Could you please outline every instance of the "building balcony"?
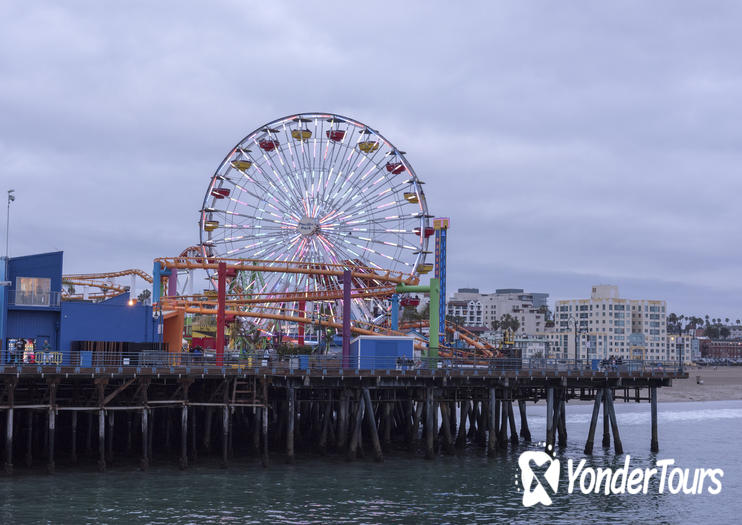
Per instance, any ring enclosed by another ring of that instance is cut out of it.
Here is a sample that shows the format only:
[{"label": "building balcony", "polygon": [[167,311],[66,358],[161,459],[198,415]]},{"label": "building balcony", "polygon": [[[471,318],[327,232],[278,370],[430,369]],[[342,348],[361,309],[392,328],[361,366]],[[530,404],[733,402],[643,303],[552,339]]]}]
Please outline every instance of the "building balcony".
[{"label": "building balcony", "polygon": [[56,309],[60,308],[61,300],[61,292],[28,292],[13,290],[9,290],[8,295],[8,306],[20,308],[45,308]]}]

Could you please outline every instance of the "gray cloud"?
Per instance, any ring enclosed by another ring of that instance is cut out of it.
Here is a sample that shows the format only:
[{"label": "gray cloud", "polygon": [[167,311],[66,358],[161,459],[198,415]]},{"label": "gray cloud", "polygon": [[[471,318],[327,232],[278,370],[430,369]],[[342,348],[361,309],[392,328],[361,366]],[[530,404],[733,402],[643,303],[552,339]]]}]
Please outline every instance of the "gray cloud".
[{"label": "gray cloud", "polygon": [[2,185],[18,190],[11,220],[12,254],[64,248],[67,272],[98,271],[135,266],[149,270],[153,257],[173,254],[198,240],[197,215],[209,178],[227,151],[241,138],[268,120],[299,111],[333,111],[365,121],[403,149],[426,185],[431,211],[452,217],[449,290],[462,285],[535,287],[562,297],[584,296],[595,281],[616,282],[627,295],[666,298],[676,310],[733,316],[739,309],[738,261],[742,258],[738,237],[742,127],[742,72],[736,51],[742,44],[737,25],[742,11],[737,3],[589,2],[374,3],[372,8],[352,3],[249,3],[235,2],[196,3],[6,2],[0,5],[0,151]]}]

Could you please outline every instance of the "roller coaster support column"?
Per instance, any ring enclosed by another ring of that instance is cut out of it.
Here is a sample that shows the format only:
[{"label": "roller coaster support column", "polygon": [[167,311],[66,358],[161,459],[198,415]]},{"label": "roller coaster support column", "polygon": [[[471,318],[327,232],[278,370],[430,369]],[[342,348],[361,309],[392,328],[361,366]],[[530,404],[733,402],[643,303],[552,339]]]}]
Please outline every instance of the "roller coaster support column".
[{"label": "roller coaster support column", "polygon": [[[434,219],[435,239],[435,278],[439,279],[440,292],[438,301],[434,304],[431,297],[431,311],[437,304],[438,310],[438,318],[439,326],[444,326],[446,311],[446,274],[447,230],[449,226],[449,218],[438,218]],[[445,333],[441,333],[439,337],[439,344],[444,343]]]},{"label": "roller coaster support column", "polygon": [[225,310],[226,288],[226,263],[220,262],[218,265],[217,277],[218,277],[217,312],[216,343],[216,366],[223,366],[223,361],[225,337]]},{"label": "roller coaster support column", "polygon": [[392,295],[391,302],[391,330],[398,330],[399,308],[399,295],[395,293]]},{"label": "roller coaster support column", "polygon": [[161,281],[162,277],[171,277],[171,269],[163,268],[161,262],[155,261],[153,269],[153,276],[152,303],[155,304],[159,303],[162,292],[162,283]]},{"label": "roller coaster support column", "polygon": [[434,306],[440,302],[440,281],[436,278],[431,278],[428,286],[416,285],[418,286],[398,285],[396,287],[397,293],[429,293],[430,298],[429,319],[430,334],[429,335],[429,346],[428,357],[438,358],[438,354],[440,337],[440,332],[439,313]]},{"label": "roller coaster support column", "polygon": [[346,368],[350,366],[350,355],[351,319],[351,270],[345,270],[343,274],[343,316],[342,355],[343,367]]}]

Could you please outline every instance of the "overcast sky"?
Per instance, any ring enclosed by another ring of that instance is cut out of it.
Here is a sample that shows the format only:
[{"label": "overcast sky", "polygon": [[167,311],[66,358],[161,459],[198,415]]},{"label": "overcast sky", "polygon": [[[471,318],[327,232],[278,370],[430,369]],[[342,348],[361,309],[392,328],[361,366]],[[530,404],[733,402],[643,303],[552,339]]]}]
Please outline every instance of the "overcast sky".
[{"label": "overcast sky", "polygon": [[137,267],[150,271],[154,257],[172,255],[198,241],[197,215],[210,177],[232,145],[263,123],[296,112],[323,111],[344,114],[371,125],[404,151],[425,186],[431,213],[451,217],[448,289],[471,285],[485,291],[510,286],[551,293],[552,299],[588,297],[592,283],[618,284],[623,297],[667,300],[672,311],[742,317],[740,272],[742,101],[742,6],[735,2],[483,2],[479,3],[391,2],[5,2],[0,3],[0,181],[18,195],[11,211],[11,256],[60,249],[65,251],[65,274]]}]

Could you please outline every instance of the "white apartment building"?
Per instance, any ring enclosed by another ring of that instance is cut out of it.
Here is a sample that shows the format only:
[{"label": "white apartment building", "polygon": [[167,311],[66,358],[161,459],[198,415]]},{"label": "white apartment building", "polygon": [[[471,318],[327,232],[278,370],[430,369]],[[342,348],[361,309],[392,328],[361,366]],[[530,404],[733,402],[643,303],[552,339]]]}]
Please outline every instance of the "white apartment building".
[{"label": "white apartment building", "polygon": [[523,289],[499,289],[492,293],[481,293],[475,288],[463,288],[458,290],[448,302],[447,315],[455,315],[466,320],[467,326],[482,326],[490,329],[493,321],[501,319],[504,315],[508,314],[517,319],[520,325],[515,335],[520,336],[544,331],[546,318],[543,308],[547,306],[548,293],[525,293]]},{"label": "white apartment building", "polygon": [[[597,285],[592,288],[591,298],[587,299],[559,300],[555,304],[555,330],[560,333],[574,333],[577,324],[579,354],[580,358],[591,358],[604,359],[610,356],[621,357],[625,359],[654,359],[659,360],[672,359],[668,354],[666,327],[666,302],[659,300],[634,300],[619,298],[617,285]],[[575,347],[574,334],[569,339],[567,348],[561,343],[558,347],[562,357],[575,357]],[[568,355],[563,354],[568,348]],[[563,338],[559,340],[563,344]]]}]

